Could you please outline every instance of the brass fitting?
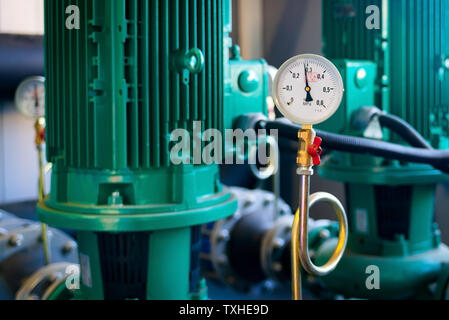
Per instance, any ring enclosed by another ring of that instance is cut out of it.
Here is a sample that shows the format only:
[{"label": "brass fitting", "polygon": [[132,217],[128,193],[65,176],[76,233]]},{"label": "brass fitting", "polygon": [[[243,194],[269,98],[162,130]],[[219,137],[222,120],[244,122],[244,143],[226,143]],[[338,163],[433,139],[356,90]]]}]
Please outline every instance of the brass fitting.
[{"label": "brass fitting", "polygon": [[301,130],[298,133],[299,145],[298,149],[297,164],[299,167],[306,168],[312,167],[313,165],[312,157],[310,155],[308,151],[308,147],[312,144],[316,136],[315,132],[312,128],[312,126],[303,126]]},{"label": "brass fitting", "polygon": [[36,119],[34,127],[35,127],[35,144],[38,148],[42,146],[45,142],[45,118],[41,117],[37,119]]},{"label": "brass fitting", "polygon": [[[335,269],[342,257],[346,246],[348,225],[345,211],[343,206],[336,197],[327,193],[316,193],[310,196],[310,180],[313,173],[312,166],[320,164],[321,146],[322,140],[316,137],[316,133],[310,125],[302,127],[298,134],[299,143],[297,160],[298,170],[297,172],[300,178],[300,183],[299,208],[295,215],[292,227],[291,240],[292,296],[293,300],[298,300],[302,299],[301,281],[301,268],[313,276],[325,276]],[[328,262],[324,265],[319,267],[314,264],[311,259],[308,246],[308,232],[309,208],[319,202],[327,202],[331,204],[339,219],[339,235],[337,247]]]}]

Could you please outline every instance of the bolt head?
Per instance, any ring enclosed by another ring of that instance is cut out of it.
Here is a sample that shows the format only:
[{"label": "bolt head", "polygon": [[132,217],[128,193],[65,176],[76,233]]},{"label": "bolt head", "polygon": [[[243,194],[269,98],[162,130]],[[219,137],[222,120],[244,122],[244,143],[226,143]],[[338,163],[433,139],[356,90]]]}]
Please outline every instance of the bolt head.
[{"label": "bolt head", "polygon": [[15,234],[11,236],[8,241],[9,246],[13,247],[17,247],[21,245],[23,241],[23,235],[21,234]]},{"label": "bolt head", "polygon": [[320,238],[323,239],[329,239],[331,235],[329,230],[328,229],[324,229],[320,231],[319,234]]},{"label": "bolt head", "polygon": [[365,68],[359,68],[356,73],[356,77],[355,81],[356,85],[360,88],[364,88],[367,84],[367,72]]},{"label": "bolt head", "polygon": [[282,271],[283,268],[282,267],[281,263],[277,262],[276,262],[272,264],[272,268],[275,272],[279,272]]},{"label": "bolt head", "polygon": [[225,241],[229,240],[230,237],[229,232],[228,230],[224,229],[219,232],[218,240],[219,239],[221,241]]},{"label": "bolt head", "polygon": [[65,243],[64,243],[62,248],[61,250],[63,254],[68,254],[74,251],[77,247],[77,243],[75,241],[71,240],[70,240]]},{"label": "bolt head", "polygon": [[278,249],[283,247],[285,245],[285,241],[281,238],[275,238],[273,244],[274,244],[274,248]]}]

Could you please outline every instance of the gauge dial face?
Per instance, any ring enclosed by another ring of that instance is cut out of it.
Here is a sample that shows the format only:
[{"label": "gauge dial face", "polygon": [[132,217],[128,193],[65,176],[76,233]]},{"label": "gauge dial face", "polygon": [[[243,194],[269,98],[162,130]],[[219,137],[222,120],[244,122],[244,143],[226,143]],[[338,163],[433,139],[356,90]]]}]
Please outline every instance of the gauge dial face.
[{"label": "gauge dial face", "polygon": [[45,79],[42,77],[32,77],[23,81],[19,86],[16,91],[15,98],[15,102],[16,106],[20,112],[26,116],[34,118],[44,117],[45,113]]},{"label": "gauge dial face", "polygon": [[281,113],[290,120],[301,125],[313,125],[321,123],[330,118],[339,108],[343,95],[344,90],[342,78],[338,70],[329,60],[317,55],[306,54],[297,56],[290,59],[280,68],[276,76],[273,88],[276,105]]}]

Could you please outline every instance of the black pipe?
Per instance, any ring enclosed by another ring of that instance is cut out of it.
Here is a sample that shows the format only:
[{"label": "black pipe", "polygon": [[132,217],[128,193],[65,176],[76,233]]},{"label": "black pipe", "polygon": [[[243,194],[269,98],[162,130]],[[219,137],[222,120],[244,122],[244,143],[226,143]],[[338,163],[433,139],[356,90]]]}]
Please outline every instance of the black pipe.
[{"label": "black pipe", "polygon": [[[448,166],[449,160],[449,150],[438,150],[406,147],[396,144],[363,138],[348,136],[317,130],[317,135],[323,138],[323,148],[338,151],[361,154],[367,154],[388,159],[409,162],[429,164],[442,171],[449,174],[449,170]],[[274,121],[266,120],[257,121],[256,128],[263,129],[277,129],[280,136],[297,141],[297,133],[302,127],[282,118]]]}]

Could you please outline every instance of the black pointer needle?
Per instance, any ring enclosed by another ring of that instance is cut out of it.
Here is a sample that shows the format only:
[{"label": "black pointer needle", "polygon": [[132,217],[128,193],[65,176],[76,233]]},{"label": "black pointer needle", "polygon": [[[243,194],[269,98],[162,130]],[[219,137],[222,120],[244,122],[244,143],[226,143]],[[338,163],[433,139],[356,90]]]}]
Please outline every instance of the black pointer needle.
[{"label": "black pointer needle", "polygon": [[313,99],[310,92],[311,92],[311,87],[309,85],[308,80],[308,76],[306,64],[304,64],[305,75],[305,79],[306,85],[305,90],[307,94],[305,101],[308,102],[312,102],[313,100]]},{"label": "black pointer needle", "polygon": [[34,94],[35,104],[35,108],[38,108],[39,106],[39,96],[37,84],[34,88]]}]

